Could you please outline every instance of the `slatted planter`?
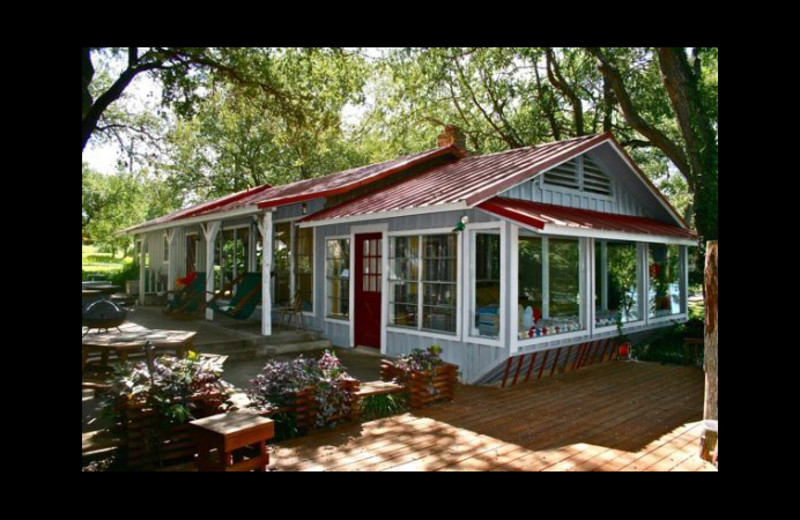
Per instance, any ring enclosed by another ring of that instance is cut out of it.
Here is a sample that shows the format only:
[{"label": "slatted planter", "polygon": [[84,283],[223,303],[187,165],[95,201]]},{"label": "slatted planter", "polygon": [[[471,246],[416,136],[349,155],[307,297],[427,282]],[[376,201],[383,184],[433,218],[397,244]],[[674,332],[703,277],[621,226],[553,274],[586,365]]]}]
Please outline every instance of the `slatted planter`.
[{"label": "slatted planter", "polygon": [[[272,410],[259,414],[265,417],[271,417],[280,413],[292,413],[296,414],[296,424],[299,431],[304,434],[315,427],[316,420],[318,413],[318,405],[315,394],[316,386],[310,386],[303,390],[289,393],[293,398],[293,404],[288,406]],[[351,411],[348,413],[341,413],[328,418],[326,423],[332,423],[339,420],[357,418],[357,413],[353,414],[353,405],[356,401],[356,397],[360,388],[360,381],[353,379],[345,379],[341,382],[343,387],[350,395]]]},{"label": "slatted planter", "polygon": [[[126,405],[121,424],[125,458],[127,467],[136,470],[151,470],[191,460],[196,452],[196,448],[188,433],[188,425],[184,424],[163,428],[164,420],[157,411],[139,404]],[[192,412],[196,419],[219,413],[219,407],[224,401],[224,396],[220,395],[199,397],[190,399],[200,406]]]},{"label": "slatted planter", "polygon": [[413,371],[409,374],[397,368],[393,361],[382,359],[380,368],[382,380],[387,381],[396,380],[407,388],[409,395],[409,404],[411,408],[419,408],[430,403],[442,400],[453,400],[458,366],[450,364],[444,364],[430,371]]}]

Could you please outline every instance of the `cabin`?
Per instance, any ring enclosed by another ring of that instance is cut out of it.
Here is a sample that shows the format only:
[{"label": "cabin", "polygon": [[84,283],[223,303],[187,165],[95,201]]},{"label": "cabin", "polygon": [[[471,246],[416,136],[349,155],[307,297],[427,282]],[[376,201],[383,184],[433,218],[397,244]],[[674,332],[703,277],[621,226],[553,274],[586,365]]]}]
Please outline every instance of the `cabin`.
[{"label": "cabin", "polygon": [[[261,272],[261,301],[251,319],[260,320],[262,334],[270,335],[280,308],[296,303],[301,306],[306,328],[318,330],[337,347],[371,347],[390,357],[438,344],[445,360],[458,365],[465,383],[490,383],[507,374],[510,366],[528,373],[552,350],[617,337],[620,323],[626,335],[641,333],[687,319],[688,247],[696,245],[697,237],[609,132],[479,156],[470,154],[458,129],[449,125],[438,138],[436,149],[282,186],[261,186],[187,208],[125,230],[135,235],[140,261],[139,299],[174,286],[177,279],[192,271],[206,272],[207,292],[218,291],[243,272]],[[213,321],[215,312],[207,308],[205,318]]]}]

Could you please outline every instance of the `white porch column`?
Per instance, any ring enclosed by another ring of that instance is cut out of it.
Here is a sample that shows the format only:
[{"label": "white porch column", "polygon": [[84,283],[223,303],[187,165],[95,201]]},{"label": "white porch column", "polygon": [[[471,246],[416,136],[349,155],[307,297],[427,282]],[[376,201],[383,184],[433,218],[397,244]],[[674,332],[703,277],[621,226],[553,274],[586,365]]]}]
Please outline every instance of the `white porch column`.
[{"label": "white porch column", "polygon": [[144,306],[145,300],[145,278],[146,274],[145,263],[145,249],[146,245],[145,234],[140,235],[139,260],[140,265],[139,280],[139,304]]},{"label": "white porch column", "polygon": [[272,245],[273,237],[272,214],[270,211],[266,211],[263,216],[263,220],[259,224],[262,240],[262,335],[268,336],[271,335],[271,278],[272,256]]},{"label": "white porch column", "polygon": [[174,240],[176,235],[176,229],[173,228],[165,231],[168,245],[168,275],[167,290],[172,290],[175,286],[177,267],[176,265],[177,257],[175,250]]},{"label": "white porch column", "polygon": [[[205,224],[201,224],[201,228],[203,232],[206,244],[206,302],[210,301],[213,296],[214,280],[214,249],[216,236],[221,226],[221,221],[213,221]],[[213,309],[206,308],[205,314],[207,320],[213,320]]]}]

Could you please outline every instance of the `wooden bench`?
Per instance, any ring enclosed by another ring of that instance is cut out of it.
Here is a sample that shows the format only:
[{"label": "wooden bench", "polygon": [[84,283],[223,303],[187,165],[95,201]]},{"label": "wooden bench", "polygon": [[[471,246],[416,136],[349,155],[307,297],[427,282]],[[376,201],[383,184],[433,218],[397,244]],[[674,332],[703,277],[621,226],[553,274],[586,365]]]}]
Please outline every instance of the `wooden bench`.
[{"label": "wooden bench", "polygon": [[367,397],[379,395],[383,395],[408,392],[408,389],[404,386],[390,381],[386,381],[376,380],[378,381],[362,382],[358,390],[354,394],[351,406],[351,419],[355,421],[359,420],[360,412],[361,400]]},{"label": "wooden bench", "polygon": [[[189,422],[189,432],[198,449],[197,465],[198,471],[265,471],[269,462],[269,455],[266,450],[266,441],[274,437],[274,421],[248,412],[229,412]],[[256,455],[245,459],[245,450],[255,447]]]}]

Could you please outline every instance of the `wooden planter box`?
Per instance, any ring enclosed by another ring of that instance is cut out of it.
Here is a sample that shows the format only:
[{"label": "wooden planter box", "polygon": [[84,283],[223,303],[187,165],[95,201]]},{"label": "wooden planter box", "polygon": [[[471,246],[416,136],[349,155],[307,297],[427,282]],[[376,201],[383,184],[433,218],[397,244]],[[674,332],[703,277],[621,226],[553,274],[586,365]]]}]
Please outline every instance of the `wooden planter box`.
[{"label": "wooden planter box", "polygon": [[420,408],[429,403],[441,400],[453,400],[458,366],[450,364],[444,364],[431,371],[415,371],[408,374],[398,369],[391,360],[381,360],[381,379],[387,381],[396,380],[407,388],[409,393],[409,405],[413,408]]},{"label": "wooden planter box", "polygon": [[[191,460],[197,451],[188,431],[188,424],[173,425],[163,428],[164,419],[154,409],[138,404],[126,406],[121,425],[126,464],[128,468],[136,470],[151,470]],[[225,396],[220,394],[211,396],[198,397],[191,400],[200,406],[192,412],[196,419],[219,413],[219,406],[225,401]]]},{"label": "wooden planter box", "polygon": [[[315,396],[315,386],[311,386],[301,391],[290,393],[294,398],[294,403],[289,406],[273,410],[260,414],[265,417],[270,417],[279,413],[296,413],[296,424],[299,431],[304,434],[314,428],[318,412],[318,405]],[[343,380],[343,387],[350,393],[351,411],[347,414],[339,414],[328,418],[327,423],[331,423],[338,420],[347,419],[352,419],[358,415],[354,405],[356,401],[355,397],[359,390],[360,386],[360,381],[351,378]]]}]

